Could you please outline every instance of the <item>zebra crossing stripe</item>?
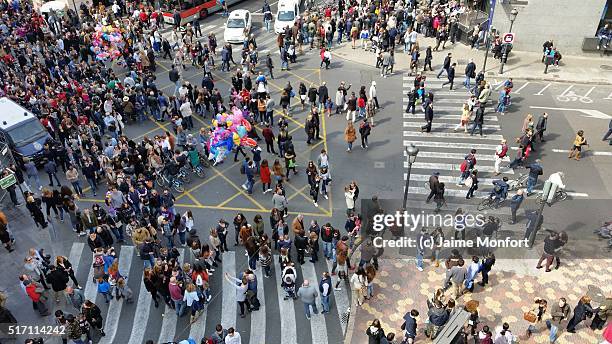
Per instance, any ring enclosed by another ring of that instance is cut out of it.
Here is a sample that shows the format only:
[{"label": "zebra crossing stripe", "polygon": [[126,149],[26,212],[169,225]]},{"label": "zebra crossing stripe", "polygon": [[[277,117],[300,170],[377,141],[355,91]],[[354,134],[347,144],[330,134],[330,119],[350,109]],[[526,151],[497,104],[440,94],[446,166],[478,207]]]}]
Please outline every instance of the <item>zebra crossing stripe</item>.
[{"label": "zebra crossing stripe", "polygon": [[258,42],[258,47],[261,47],[266,46],[270,43],[276,41],[276,37],[274,36],[269,37],[271,38],[267,38],[262,41],[263,42]]},{"label": "zebra crossing stripe", "polygon": [[[86,285],[85,284],[84,296],[86,300],[89,300],[95,303],[97,294],[97,282],[94,281],[93,259],[92,260],[92,265],[90,266]],[[92,257],[93,257],[93,253],[92,252]]]},{"label": "zebra crossing stripe", "polygon": [[73,270],[75,274],[75,276],[78,272],[79,267],[81,262],[81,259],[85,245],[84,243],[78,242],[74,242],[72,245],[69,255],[68,259],[72,265]]},{"label": "zebra crossing stripe", "polygon": [[[266,343],[266,316],[265,297],[264,284],[263,267],[260,267],[254,271],[257,281],[257,297],[260,302],[260,307],[258,311],[253,311],[251,314],[251,327],[249,335],[249,343]],[[281,315],[281,317],[285,315]]]},{"label": "zebra crossing stripe", "polygon": [[132,327],[132,333],[129,339],[128,344],[142,344],[144,340],[144,337],[147,326],[146,325],[148,322],[152,300],[150,295],[145,286],[143,277],[141,277],[140,287],[138,293],[138,298],[137,302],[133,325],[137,325]]},{"label": "zebra crossing stripe", "polygon": [[[236,328],[237,305],[236,296],[236,288],[226,280],[222,276],[223,280],[223,293],[222,298],[223,302],[221,318],[221,323],[224,328],[232,327]],[[224,276],[226,272],[232,277],[236,277],[235,255],[234,251],[223,252],[223,268]]]},{"label": "zebra crossing stripe", "polygon": [[[437,120],[441,120],[456,121],[458,124],[461,119],[461,115],[457,114],[451,114],[447,115],[434,115],[434,118],[437,122]],[[421,120],[425,117],[421,114],[411,114],[403,113],[403,118],[406,119],[421,119]],[[498,122],[498,117],[496,116],[488,116],[485,120],[492,122]]]},{"label": "zebra crossing stripe", "polygon": [[[453,189],[446,188],[444,193],[445,197],[451,196],[452,197],[465,198],[466,195],[469,188],[465,188],[465,190]],[[410,186],[408,193],[410,194],[414,194],[429,195],[430,190],[425,188],[421,186]],[[474,198],[486,198],[489,194],[488,192],[476,191],[474,193]],[[412,180],[412,175],[411,178]]]},{"label": "zebra crossing stripe", "polygon": [[503,135],[493,134],[487,134],[484,136],[479,136],[476,132],[473,136],[468,134],[462,133],[435,132],[425,133],[408,131],[404,131],[403,134],[404,137],[425,137],[448,138],[473,139],[482,141],[485,140],[501,141],[504,138]]},{"label": "zebra crossing stripe", "polygon": [[459,96],[464,98],[462,99],[466,99],[469,98],[471,94],[469,92],[468,93],[466,89],[462,90],[456,89],[458,90],[452,91],[442,91],[434,92],[434,96],[449,96],[453,97],[454,96]]},{"label": "zebra crossing stripe", "polygon": [[[162,322],[160,334],[158,341],[158,343],[164,343],[171,342],[174,340],[178,319],[177,315],[175,310],[170,307],[166,305]],[[179,265],[181,269],[184,262],[185,256],[185,249],[179,248],[178,250],[180,255],[178,259]]]},{"label": "zebra crossing stripe", "polygon": [[[465,149],[490,150],[495,151],[497,146],[498,145],[492,144],[482,144],[459,142],[451,142],[453,143],[445,142],[431,141],[409,140],[404,140],[404,146],[407,146],[411,143],[418,147],[435,148]],[[422,154],[419,152],[419,156]]]},{"label": "zebra crossing stripe", "polygon": [[[464,213],[480,213],[487,214],[490,212],[494,212],[495,215],[504,215],[508,216],[512,214],[509,207],[501,207],[496,209],[490,210],[478,211],[476,205],[477,204],[457,203],[446,202],[445,206],[441,207],[441,212],[450,212],[454,213],[458,208],[462,208],[464,211]],[[408,211],[421,210],[425,212],[430,212],[435,210],[435,202],[428,203],[430,204],[425,203],[425,197],[421,200],[407,200],[407,207]]]},{"label": "zebra crossing stripe", "polygon": [[[323,309],[318,309],[319,313],[315,314],[311,312],[310,327],[311,325],[312,341],[309,343],[318,344],[327,344],[328,342],[326,319],[325,315],[320,313]],[[316,272],[313,264],[306,263],[302,265],[302,271],[304,279],[308,279],[310,281],[310,285],[314,287],[318,290],[318,281]],[[321,305],[320,293],[316,298],[315,305]]]},{"label": "zebra crossing stripe", "polygon": [[[463,190],[453,189],[445,189],[445,196],[448,196],[464,198],[467,192],[468,188],[467,187]],[[430,192],[430,190],[423,187],[416,186],[409,186],[409,194],[415,194],[428,195]],[[572,192],[567,192],[568,196],[573,197],[580,198],[584,198],[589,197],[588,193]],[[484,198],[489,196],[490,192],[480,191],[474,191],[474,198]],[[507,199],[509,199],[517,193],[516,192],[508,193]],[[543,190],[534,190],[534,193],[541,194]]]},{"label": "zebra crossing stripe", "polygon": [[[126,300],[118,300],[112,299],[109,305],[108,311],[104,328],[107,336],[101,338],[99,344],[114,343],[115,338],[123,305]],[[134,250],[134,246],[122,246],[119,255],[119,261],[118,266],[119,272],[122,276],[126,276],[130,269],[135,251]]]},{"label": "zebra crossing stripe", "polygon": [[[332,292],[334,296],[336,307],[342,330],[343,335],[345,334],[347,325],[342,319],[342,314],[350,309],[350,304],[346,286],[346,284],[342,283],[343,288],[339,291],[333,290],[334,284],[332,278],[332,282],[330,288],[332,288]],[[329,260],[325,259],[330,275],[333,267],[333,263]]]},{"label": "zebra crossing stripe", "polygon": [[[297,338],[295,313],[294,302],[292,299],[284,300],[284,292],[282,289],[278,291],[278,299],[280,318],[281,338],[280,343],[287,344],[297,344]],[[282,282],[282,270],[278,259],[278,255],[274,255],[274,267],[277,285],[280,286]]]},{"label": "zebra crossing stripe", "polygon": [[[442,89],[441,83],[439,84],[433,84],[426,81],[425,85],[425,89],[426,91],[429,89]],[[411,83],[403,83],[403,88],[406,89],[410,89],[415,86]]]},{"label": "zebra crossing stripe", "polygon": [[[463,98],[461,99],[457,99],[439,98],[435,98],[434,103],[434,111],[436,108],[436,104],[443,103],[464,104],[466,101],[467,100]],[[460,107],[457,108],[460,109]]]},{"label": "zebra crossing stripe", "polygon": [[[422,162],[418,162],[418,161],[412,164],[412,168],[419,169],[427,169],[435,171],[451,171],[460,172],[460,163],[454,164],[440,163]],[[475,167],[480,173],[485,172],[495,172],[493,166],[488,166],[476,165]],[[500,172],[513,175],[514,171],[511,169],[505,168],[501,168]],[[403,167],[408,168],[408,163],[406,160]]]},{"label": "zebra crossing stripe", "polygon": [[[438,180],[447,184],[455,184],[460,180],[459,176],[443,176],[438,176]],[[422,182],[428,181],[431,175],[419,174],[411,174],[411,181]],[[479,185],[485,186],[492,185],[493,181],[497,180],[501,180],[501,178],[482,178],[478,177]],[[418,183],[422,185],[424,183]],[[466,190],[467,192],[467,187]]]},{"label": "zebra crossing stripe", "polygon": [[[435,120],[435,116],[434,118],[434,122],[432,125],[432,129],[453,129],[457,127],[457,125],[456,124],[446,123],[436,123]],[[403,127],[418,128],[422,127],[424,123],[416,122],[406,122],[406,120],[403,124]],[[501,130],[500,126],[498,125],[489,125],[485,124],[484,126],[483,124],[483,130],[490,130],[488,131],[497,130]]]},{"label": "zebra crossing stripe", "polygon": [[[419,151],[418,157],[432,158],[439,159],[449,159],[457,161],[457,160],[462,161],[465,157],[465,153],[455,153],[432,151]],[[477,161],[495,161],[496,158],[495,155],[487,155],[481,154],[483,155],[478,155]],[[503,162],[510,162],[510,160],[507,156],[502,159]],[[404,156],[407,156],[407,154],[404,150]]]}]

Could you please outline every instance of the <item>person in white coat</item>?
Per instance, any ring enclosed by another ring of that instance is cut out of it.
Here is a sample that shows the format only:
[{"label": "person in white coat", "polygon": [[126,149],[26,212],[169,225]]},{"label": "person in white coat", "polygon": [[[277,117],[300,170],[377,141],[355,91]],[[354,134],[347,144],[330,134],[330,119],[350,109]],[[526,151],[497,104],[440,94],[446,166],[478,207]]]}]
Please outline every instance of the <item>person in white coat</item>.
[{"label": "person in white coat", "polygon": [[241,344],[241,337],[239,333],[232,327],[231,327],[228,329],[228,333],[225,339],[224,343],[227,344]]},{"label": "person in white coat", "polygon": [[350,188],[347,186],[344,193],[347,207],[347,214],[351,214],[354,212],[355,208],[355,204],[354,195],[355,195],[354,190]]},{"label": "person in white coat", "polygon": [[552,202],[555,195],[558,190],[563,190],[567,187],[566,186],[563,181],[564,176],[564,172],[557,172],[550,175],[547,181],[551,182],[552,183],[550,191],[548,195],[547,202],[550,203]]},{"label": "person in white coat", "polygon": [[377,110],[380,109],[379,103],[377,98],[376,81],[372,81],[371,85],[369,89],[369,98],[374,100],[375,105]]}]

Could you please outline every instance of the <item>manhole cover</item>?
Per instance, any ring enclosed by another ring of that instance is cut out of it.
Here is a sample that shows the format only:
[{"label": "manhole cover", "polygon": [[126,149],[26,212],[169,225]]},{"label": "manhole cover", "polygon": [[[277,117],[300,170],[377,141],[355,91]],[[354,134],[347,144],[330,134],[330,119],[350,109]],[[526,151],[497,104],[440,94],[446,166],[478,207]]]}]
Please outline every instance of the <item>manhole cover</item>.
[{"label": "manhole cover", "polygon": [[608,65],[602,65],[599,67],[603,70],[610,71],[612,71],[612,66]]}]

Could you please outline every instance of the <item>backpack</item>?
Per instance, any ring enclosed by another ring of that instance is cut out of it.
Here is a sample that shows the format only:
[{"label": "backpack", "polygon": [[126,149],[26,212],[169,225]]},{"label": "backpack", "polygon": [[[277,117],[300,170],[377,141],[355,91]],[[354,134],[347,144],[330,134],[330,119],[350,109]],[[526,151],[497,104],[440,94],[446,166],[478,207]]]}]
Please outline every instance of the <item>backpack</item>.
[{"label": "backpack", "polygon": [[95,255],[94,257],[93,266],[94,268],[104,266],[104,260],[102,255]]},{"label": "backpack", "polygon": [[467,159],[463,161],[460,166],[460,170],[462,173],[467,171],[469,168],[468,161]]}]

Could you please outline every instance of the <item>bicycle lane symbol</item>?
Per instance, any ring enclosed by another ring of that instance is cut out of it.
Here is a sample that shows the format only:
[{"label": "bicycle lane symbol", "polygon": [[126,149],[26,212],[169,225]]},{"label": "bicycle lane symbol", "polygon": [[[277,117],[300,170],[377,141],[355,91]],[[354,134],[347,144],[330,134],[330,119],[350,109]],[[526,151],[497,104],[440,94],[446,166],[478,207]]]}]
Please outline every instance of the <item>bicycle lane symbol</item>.
[{"label": "bicycle lane symbol", "polygon": [[574,102],[579,101],[585,104],[589,104],[593,103],[593,101],[589,96],[595,88],[596,87],[591,87],[589,91],[583,96],[577,94],[573,91],[571,91],[574,85],[570,85],[566,90],[559,95],[557,95],[556,99],[561,102]]}]

